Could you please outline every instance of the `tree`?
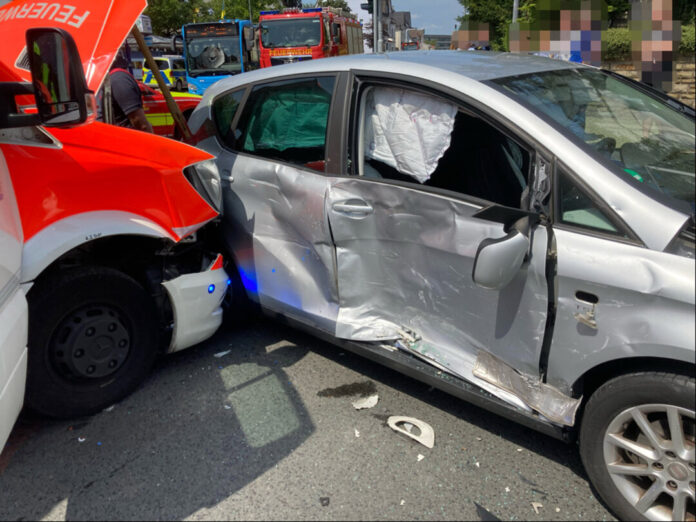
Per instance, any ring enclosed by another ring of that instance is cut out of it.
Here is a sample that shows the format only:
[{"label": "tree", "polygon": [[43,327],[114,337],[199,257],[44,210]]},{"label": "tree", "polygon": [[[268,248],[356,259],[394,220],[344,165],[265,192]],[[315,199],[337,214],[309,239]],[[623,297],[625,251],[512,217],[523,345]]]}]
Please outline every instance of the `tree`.
[{"label": "tree", "polygon": [[202,0],[149,0],[147,9],[143,12],[151,18],[153,33],[157,35],[170,36],[180,30],[182,25],[193,21],[197,9],[202,10],[204,4]]},{"label": "tree", "polygon": [[490,32],[490,42],[492,47],[496,50],[505,50],[505,36],[507,31],[507,27],[512,18],[513,0],[459,0],[460,4],[464,7],[464,14],[456,19],[460,22],[473,21],[488,23]]},{"label": "tree", "polygon": [[351,10],[346,0],[318,0],[314,3],[304,5],[310,7],[334,7],[346,10],[346,11],[350,12]]}]

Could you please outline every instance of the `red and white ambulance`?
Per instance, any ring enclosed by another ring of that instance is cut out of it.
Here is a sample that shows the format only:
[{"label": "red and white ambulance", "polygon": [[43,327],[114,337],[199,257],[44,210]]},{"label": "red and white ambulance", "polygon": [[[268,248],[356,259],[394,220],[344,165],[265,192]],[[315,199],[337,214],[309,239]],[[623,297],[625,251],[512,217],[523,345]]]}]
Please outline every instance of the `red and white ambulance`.
[{"label": "red and white ambulance", "polygon": [[[71,0],[69,4],[17,0],[0,7],[0,143],[0,449],[24,400],[32,408],[49,416],[66,417],[92,414],[126,396],[145,378],[159,352],[173,352],[195,344],[212,335],[222,322],[221,304],[229,281],[220,255],[207,249],[203,240],[221,209],[220,177],[210,155],[188,145],[150,134],[94,122],[93,93],[97,91],[117,50],[146,4],[145,0]],[[35,103],[39,114],[24,114],[16,107]],[[25,46],[25,34],[29,28],[48,28],[33,32],[35,39]]]}]

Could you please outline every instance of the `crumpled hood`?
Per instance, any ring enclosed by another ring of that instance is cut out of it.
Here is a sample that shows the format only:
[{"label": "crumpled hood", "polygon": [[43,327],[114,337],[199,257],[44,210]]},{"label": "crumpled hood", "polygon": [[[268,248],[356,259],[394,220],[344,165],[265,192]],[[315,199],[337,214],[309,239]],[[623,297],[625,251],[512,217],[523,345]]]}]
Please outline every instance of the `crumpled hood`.
[{"label": "crumpled hood", "polygon": [[0,67],[0,81],[16,81],[14,75],[8,74],[8,69],[25,81],[31,81],[25,49],[25,33],[27,29],[37,27],[56,27],[64,29],[70,33],[76,42],[82,62],[89,89],[96,92],[100,86],[119,48],[124,41],[138,17],[147,5],[147,0],[85,0],[49,1],[16,0],[0,7],[0,33],[2,40],[0,47],[0,61],[7,67]]}]

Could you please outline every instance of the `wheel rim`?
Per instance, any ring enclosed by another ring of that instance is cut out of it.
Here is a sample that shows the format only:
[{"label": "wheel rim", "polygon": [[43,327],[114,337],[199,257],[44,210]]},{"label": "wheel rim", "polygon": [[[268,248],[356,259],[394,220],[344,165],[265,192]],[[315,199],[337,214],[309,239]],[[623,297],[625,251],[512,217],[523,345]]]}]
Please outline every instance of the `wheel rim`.
[{"label": "wheel rim", "polygon": [[122,367],[129,354],[132,340],[127,320],[116,308],[108,305],[91,305],[74,311],[68,314],[55,330],[51,342],[49,353],[54,367],[60,376],[72,380],[91,380],[108,378]]},{"label": "wheel rim", "polygon": [[603,451],[607,471],[620,493],[637,511],[650,520],[696,520],[695,507],[695,477],[694,410],[663,404],[648,404],[630,408],[617,415],[609,425],[603,439]]}]

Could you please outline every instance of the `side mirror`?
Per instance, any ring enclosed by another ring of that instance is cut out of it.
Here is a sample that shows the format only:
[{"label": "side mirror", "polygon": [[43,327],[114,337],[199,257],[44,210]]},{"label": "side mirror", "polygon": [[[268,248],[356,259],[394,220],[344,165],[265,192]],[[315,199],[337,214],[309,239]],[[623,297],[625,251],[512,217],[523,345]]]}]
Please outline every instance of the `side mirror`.
[{"label": "side mirror", "polygon": [[248,51],[252,50],[254,46],[254,31],[253,27],[247,25],[242,28],[242,30],[244,41],[245,49]]},{"label": "side mirror", "polygon": [[56,28],[33,28],[26,31],[26,40],[35,98],[40,122],[47,126],[69,126],[86,122],[96,116],[94,94],[88,90],[80,57],[75,42],[69,33],[64,30]]},{"label": "side mirror", "polygon": [[510,283],[521,267],[529,248],[529,239],[517,229],[513,228],[502,238],[483,240],[479,246],[475,258],[472,278],[478,286],[488,289],[502,289]]}]

